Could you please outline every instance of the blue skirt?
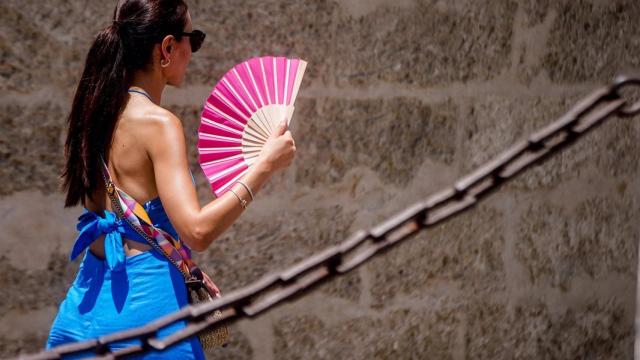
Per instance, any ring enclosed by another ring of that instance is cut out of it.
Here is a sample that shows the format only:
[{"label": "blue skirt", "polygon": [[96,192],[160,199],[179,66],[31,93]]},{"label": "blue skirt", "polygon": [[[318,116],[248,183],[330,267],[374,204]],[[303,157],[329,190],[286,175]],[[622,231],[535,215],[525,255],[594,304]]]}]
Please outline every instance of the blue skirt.
[{"label": "blue skirt", "polygon": [[[98,258],[87,248],[76,277],[59,307],[58,313],[52,324],[46,345],[46,349],[67,343],[93,339],[100,336],[144,325],[162,316],[177,311],[188,304],[187,293],[183,276],[177,268],[154,249],[125,258],[126,265],[122,271],[111,271],[104,260]],[[150,351],[131,358],[140,359],[205,359],[198,337],[191,337],[163,351]],[[180,321],[159,330],[158,335],[159,339],[185,327],[186,322]],[[138,338],[124,342],[111,343],[111,351],[140,344]],[[96,356],[92,351],[63,358],[78,358]]]}]

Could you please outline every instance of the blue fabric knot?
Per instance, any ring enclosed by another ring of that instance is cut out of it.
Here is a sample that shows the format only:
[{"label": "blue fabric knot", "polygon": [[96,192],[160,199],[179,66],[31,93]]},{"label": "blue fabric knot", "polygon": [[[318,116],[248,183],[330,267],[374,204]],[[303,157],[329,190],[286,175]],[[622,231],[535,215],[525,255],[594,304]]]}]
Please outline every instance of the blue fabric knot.
[{"label": "blue fabric knot", "polygon": [[125,254],[122,239],[123,234],[130,238],[138,238],[139,236],[134,230],[129,228],[122,219],[117,219],[114,213],[106,210],[104,218],[100,217],[96,212],[88,211],[85,207],[84,213],[78,218],[79,221],[76,227],[80,232],[76,239],[70,255],[70,260],[74,259],[96,239],[103,234],[105,234],[105,244],[104,242],[105,255],[109,269],[113,271],[118,271],[124,269],[125,259]]},{"label": "blue fabric knot", "polygon": [[105,218],[100,218],[99,217],[97,226],[100,233],[109,233],[115,230],[118,230],[118,227],[121,226],[121,222],[117,220],[115,222],[112,216],[114,216],[110,213],[108,212],[106,213],[107,217]]}]

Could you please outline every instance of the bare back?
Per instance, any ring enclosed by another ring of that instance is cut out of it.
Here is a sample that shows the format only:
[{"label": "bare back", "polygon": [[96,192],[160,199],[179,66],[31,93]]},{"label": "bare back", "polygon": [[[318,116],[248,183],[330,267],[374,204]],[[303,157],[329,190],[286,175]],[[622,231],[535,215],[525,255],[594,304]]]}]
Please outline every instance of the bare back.
[{"label": "bare back", "polygon": [[[137,202],[142,204],[157,197],[158,193],[155,182],[153,165],[146,148],[147,139],[154,136],[152,123],[162,116],[166,116],[166,110],[144,99],[140,99],[137,95],[130,95],[129,100],[116,124],[111,145],[109,159],[105,159],[108,165],[110,173],[115,184],[134,198]],[[85,197],[85,207],[89,210],[101,214],[104,209],[112,211],[110,200],[105,191],[104,186],[100,186],[94,195],[95,203]],[[150,249],[150,246],[123,237],[125,254],[129,257]],[[100,236],[90,246],[90,250],[101,259],[105,259],[104,246],[104,236]]]}]

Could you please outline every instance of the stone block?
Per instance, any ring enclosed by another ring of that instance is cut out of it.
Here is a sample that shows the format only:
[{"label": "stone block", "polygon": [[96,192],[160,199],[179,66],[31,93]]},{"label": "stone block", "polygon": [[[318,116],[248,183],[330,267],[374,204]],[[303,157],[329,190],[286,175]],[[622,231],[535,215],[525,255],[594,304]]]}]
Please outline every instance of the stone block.
[{"label": "stone block", "polygon": [[50,328],[57,308],[53,306],[43,306],[35,310],[16,309],[3,312],[0,323],[0,333],[4,334],[0,338],[0,355],[4,358],[9,358],[18,354],[36,353],[40,351],[46,342]]},{"label": "stone block", "polygon": [[19,272],[39,271],[47,269],[49,257],[54,253],[61,251],[70,255],[74,240],[77,235],[76,225],[77,219],[82,212],[82,208],[78,206],[63,209],[64,195],[60,193],[44,194],[39,191],[23,191],[10,196],[3,197],[0,203],[0,227],[2,231],[0,238],[0,247],[5,248],[4,254],[12,267]]},{"label": "stone block", "polygon": [[640,166],[635,155],[640,151],[640,131],[633,123],[634,119],[620,118],[614,116],[589,132],[568,147],[559,152],[523,173],[514,181],[513,188],[530,190],[554,187],[568,180],[577,178],[593,180],[599,176],[606,178],[622,178],[632,176],[640,170]]},{"label": "stone block", "polygon": [[[57,308],[64,297],[67,290],[75,278],[77,269],[77,265],[70,266],[67,253],[53,252],[47,260],[47,265],[45,269],[31,270],[32,271],[15,268],[6,257],[0,257],[0,286],[3,290],[3,295],[0,299],[0,310],[3,314],[10,310],[35,310],[47,306],[53,306]],[[80,257],[73,262],[79,265]]]},{"label": "stone block", "polygon": [[[491,96],[485,99],[473,101],[462,115],[465,119],[461,155],[464,160],[461,166],[465,173],[469,172],[497,156],[514,144],[555,121],[574,107],[584,96],[536,97],[515,100],[507,97]],[[615,177],[635,174],[640,167],[633,154],[638,152],[640,133],[631,120],[613,117],[587,134],[564,150],[520,174],[508,185],[510,189],[523,189],[530,190],[556,186],[563,181],[579,177],[582,172],[593,169],[600,173]]]},{"label": "stone block", "polygon": [[361,359],[383,359],[392,358],[413,359],[424,358],[453,359],[456,351],[458,327],[460,326],[460,318],[455,311],[447,308],[424,311],[403,308],[375,317],[361,317],[349,318],[336,324],[326,324],[316,315],[288,315],[281,318],[274,324],[275,343],[274,350],[275,358],[300,359],[333,359],[338,358]]},{"label": "stone block", "polygon": [[41,352],[46,341],[46,337],[38,333],[29,333],[24,335],[18,339],[0,339],[0,356],[4,358],[12,358],[22,354],[29,355]]},{"label": "stone block", "polygon": [[327,295],[352,301],[355,303],[359,302],[363,286],[361,278],[357,271],[352,271],[341,276],[335,277],[324,283],[319,286],[316,292],[327,294]]},{"label": "stone block", "polygon": [[451,287],[460,286],[464,291],[488,293],[504,290],[505,270],[502,258],[504,243],[502,216],[501,212],[482,206],[428,230],[424,230],[366,265],[366,270],[372,273],[372,283],[377,285],[370,288],[373,306],[379,307],[393,303],[394,299],[407,296],[422,297],[437,283],[447,284]]},{"label": "stone block", "polygon": [[637,205],[631,197],[619,199],[615,197],[594,197],[581,203],[571,212],[549,203],[535,202],[527,206],[518,224],[518,238],[515,245],[515,256],[528,270],[531,281],[535,284],[543,284],[567,290],[571,287],[572,279],[579,275],[585,274],[595,279],[610,273],[632,276],[636,273],[638,229],[634,222]]},{"label": "stone block", "polygon": [[[464,6],[448,5],[431,1],[421,2],[414,6],[381,6],[361,17],[354,17],[334,2],[327,1],[286,3],[277,1],[244,4],[241,8],[219,4],[215,7],[196,1],[190,8],[194,24],[210,34],[203,49],[193,57],[187,77],[187,82],[214,85],[220,76],[238,62],[250,57],[267,54],[298,56],[310,61],[305,79],[356,86],[381,82],[428,85],[450,81],[461,81],[492,78],[509,66],[513,17],[516,7],[513,1],[498,1],[487,6],[471,1],[464,2]],[[286,20],[278,20],[277,14],[286,8]]]},{"label": "stone block", "polygon": [[[53,86],[62,90],[65,97],[72,95],[71,91],[75,89],[80,78],[86,57],[96,34],[110,23],[115,3],[95,1],[83,2],[65,2],[51,6],[42,6],[42,2],[32,1],[9,0],[0,5],[0,27],[3,35],[0,41],[3,57],[2,66],[0,70],[0,89],[25,93],[45,87]],[[55,97],[61,94],[51,94]]]},{"label": "stone block", "polygon": [[543,20],[548,13],[550,0],[522,0],[519,2],[524,18],[523,25],[526,27],[531,27],[539,25]]},{"label": "stone block", "polygon": [[330,72],[327,55],[334,41],[333,21],[338,7],[336,3],[328,0],[312,1],[253,1],[245,2],[240,6],[235,3],[216,2],[214,7],[209,1],[193,1],[189,3],[193,24],[207,33],[207,38],[201,50],[193,56],[185,80],[191,84],[206,84],[213,87],[222,75],[237,63],[255,56],[270,55],[293,57],[299,57],[309,62],[302,87],[311,80],[328,76]]},{"label": "stone block", "polygon": [[312,187],[340,182],[347,171],[355,167],[362,166],[374,170],[384,181],[401,187],[406,185],[417,172],[418,168],[426,158],[449,165],[454,162],[456,128],[458,121],[456,116],[457,108],[450,102],[433,105],[426,105],[415,99],[402,98],[379,100],[348,100],[323,98],[305,101],[295,116],[296,126],[292,131],[295,135],[297,149],[296,158],[292,166],[297,183]]},{"label": "stone block", "polygon": [[470,303],[467,312],[467,329],[465,333],[465,346],[466,358],[483,359],[567,359],[601,358],[612,359],[631,358],[633,351],[633,321],[626,321],[623,307],[615,301],[587,300],[581,306],[554,311],[535,299],[527,303],[519,304],[510,309],[503,304],[484,301]]},{"label": "stone block", "polygon": [[360,18],[341,17],[336,29],[337,42],[331,56],[336,83],[341,86],[364,86],[382,82],[427,86],[456,81],[485,80],[495,77],[510,66],[510,58],[513,20],[517,5],[511,1],[493,1],[489,3],[481,3],[474,1],[420,1],[413,7],[402,7],[382,6]]},{"label": "stone block", "polygon": [[624,71],[636,69],[640,64],[640,58],[636,55],[640,50],[640,29],[636,24],[636,20],[640,15],[640,2],[633,0],[598,1],[581,0],[579,1],[563,1],[555,5],[557,15],[547,43],[547,50],[543,62],[543,68],[553,81],[561,83],[575,83],[583,81],[609,81],[616,75]]},{"label": "stone block", "polygon": [[67,113],[57,105],[50,103],[43,103],[33,106],[25,106],[10,104],[0,106],[0,165],[0,195],[8,195],[20,190],[37,189],[46,194],[57,192],[61,183],[58,179],[64,164],[64,137],[66,133],[66,119]]}]

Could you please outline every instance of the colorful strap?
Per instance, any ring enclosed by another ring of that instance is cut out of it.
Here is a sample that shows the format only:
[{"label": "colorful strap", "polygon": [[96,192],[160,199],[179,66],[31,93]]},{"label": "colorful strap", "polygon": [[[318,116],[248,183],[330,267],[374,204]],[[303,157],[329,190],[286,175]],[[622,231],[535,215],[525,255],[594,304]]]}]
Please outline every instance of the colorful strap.
[{"label": "colorful strap", "polygon": [[102,157],[103,170],[106,176],[111,182],[116,190],[117,198],[123,211],[124,215],[130,222],[143,230],[150,238],[155,239],[157,243],[178,265],[183,273],[191,274],[200,272],[200,270],[191,258],[191,251],[189,247],[180,240],[173,238],[170,234],[163,230],[154,226],[149,216],[142,205],[121,189],[116,186],[113,182],[106,164]]}]

